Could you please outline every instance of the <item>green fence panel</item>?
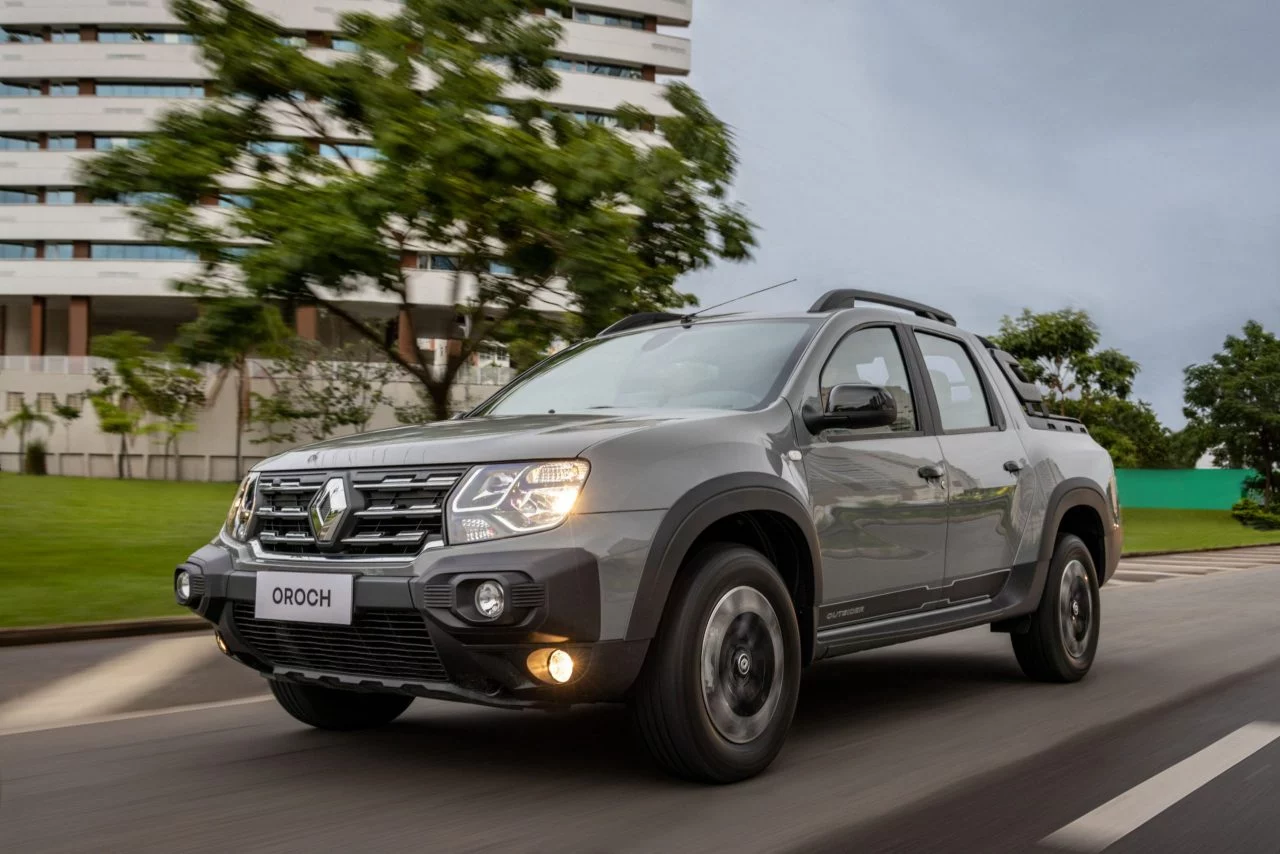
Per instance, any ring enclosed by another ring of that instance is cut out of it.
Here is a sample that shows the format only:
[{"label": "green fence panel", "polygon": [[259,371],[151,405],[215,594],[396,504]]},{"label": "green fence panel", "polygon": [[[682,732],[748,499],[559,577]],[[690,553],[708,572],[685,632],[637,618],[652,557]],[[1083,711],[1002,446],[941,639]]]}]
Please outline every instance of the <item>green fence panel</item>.
[{"label": "green fence panel", "polygon": [[1228,509],[1240,499],[1244,480],[1252,471],[1247,469],[1207,469],[1161,470],[1121,469],[1116,472],[1119,497],[1122,507],[1196,509]]}]

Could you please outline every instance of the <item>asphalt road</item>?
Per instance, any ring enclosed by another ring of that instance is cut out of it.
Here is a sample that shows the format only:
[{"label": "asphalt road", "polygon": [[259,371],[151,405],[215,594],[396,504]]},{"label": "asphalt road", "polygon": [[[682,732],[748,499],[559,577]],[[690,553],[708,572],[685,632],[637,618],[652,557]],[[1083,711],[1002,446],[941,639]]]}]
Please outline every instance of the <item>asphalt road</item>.
[{"label": "asphalt road", "polygon": [[[269,702],[254,701],[262,682],[185,638],[174,648],[115,641],[6,651],[0,657],[0,734],[0,851],[428,850],[433,851],[1047,851],[1046,838],[1089,851],[1115,837],[1109,852],[1280,852],[1280,727],[1280,657],[1280,567],[1200,575],[1194,573],[1104,590],[1102,650],[1092,675],[1078,686],[1047,686],[1023,680],[1004,636],[976,630],[821,663],[807,673],[791,738],[771,771],[742,785],[714,788],[674,782],[651,770],[619,708],[588,707],[561,714],[499,711],[420,701],[398,722],[376,733],[336,734],[306,730]],[[170,681],[120,693],[110,715],[87,699],[83,714],[56,713],[78,667],[111,689],[111,663],[126,654],[148,662],[170,652],[176,660]],[[1182,786],[1188,794],[1162,806]],[[181,712],[159,707],[195,703]]]}]

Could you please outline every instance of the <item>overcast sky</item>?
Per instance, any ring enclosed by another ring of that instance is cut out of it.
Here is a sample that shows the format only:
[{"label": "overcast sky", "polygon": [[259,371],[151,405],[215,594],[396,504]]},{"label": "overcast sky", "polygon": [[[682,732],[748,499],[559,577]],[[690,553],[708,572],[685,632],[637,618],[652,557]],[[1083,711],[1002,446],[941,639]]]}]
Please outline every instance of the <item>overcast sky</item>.
[{"label": "overcast sky", "polygon": [[1072,306],[1089,310],[1102,329],[1103,346],[1116,346],[1142,363],[1136,389],[1170,426],[1181,426],[1181,368],[1207,358],[1251,317],[1280,332],[1280,4],[1272,0],[1126,0],[1122,2],[925,0],[693,0],[693,83],[735,131],[742,165],[735,189],[759,228],[755,263],[724,266],[682,281],[707,304],[797,275],[799,283],[742,303],[744,309],[806,308],[825,289],[854,286],[891,292],[946,308],[969,330],[993,333],[1002,314]]}]

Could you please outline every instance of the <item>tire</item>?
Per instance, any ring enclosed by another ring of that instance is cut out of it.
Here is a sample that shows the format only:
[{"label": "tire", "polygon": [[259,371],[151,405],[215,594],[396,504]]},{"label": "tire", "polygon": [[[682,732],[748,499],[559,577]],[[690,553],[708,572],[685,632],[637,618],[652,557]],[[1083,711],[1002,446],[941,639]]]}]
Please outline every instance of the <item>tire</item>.
[{"label": "tire", "polygon": [[702,782],[729,783],[752,777],[765,769],[781,749],[794,715],[800,680],[800,645],[798,625],[791,598],[774,566],[759,552],[737,545],[717,544],[704,549],[682,568],[631,699],[631,713],[652,756],[663,769],[679,777]]},{"label": "tire", "polygon": [[304,685],[269,679],[270,690],[282,708],[297,720],[320,729],[346,731],[378,727],[391,722],[404,712],[413,701],[412,697],[393,694],[363,693],[310,685]]},{"label": "tire", "polygon": [[1098,647],[1100,623],[1100,599],[1096,568],[1089,550],[1078,537],[1065,533],[1057,541],[1039,607],[1031,616],[1028,631],[1011,635],[1014,652],[1023,671],[1029,678],[1047,682],[1066,683],[1080,681],[1090,670]]}]

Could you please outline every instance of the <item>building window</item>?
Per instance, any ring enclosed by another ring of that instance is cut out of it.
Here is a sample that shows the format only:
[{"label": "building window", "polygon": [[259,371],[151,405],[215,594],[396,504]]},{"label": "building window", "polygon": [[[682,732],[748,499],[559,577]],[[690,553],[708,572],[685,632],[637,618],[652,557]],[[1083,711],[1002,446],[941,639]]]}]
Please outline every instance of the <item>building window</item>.
[{"label": "building window", "polygon": [[250,196],[243,194],[221,194],[218,199],[218,207],[229,207],[246,208],[251,207],[251,200]]},{"label": "building window", "polygon": [[641,79],[643,75],[640,67],[613,64],[582,60],[561,58],[554,58],[547,61],[547,67],[563,72],[583,73],[604,76],[608,76],[626,79]]},{"label": "building window", "polygon": [[45,247],[44,256],[45,260],[70,260],[74,257],[73,244],[69,243],[52,243],[46,242]]},{"label": "building window", "polygon": [[611,114],[596,111],[578,110],[567,110],[565,113],[578,121],[590,124],[596,124],[609,127],[615,127],[619,124],[617,117]]},{"label": "building window", "polygon": [[76,138],[71,135],[49,135],[47,138],[47,150],[72,150],[76,149]]},{"label": "building window", "polygon": [[50,41],[54,43],[79,43],[81,39],[79,30],[72,28],[67,28],[63,29],[53,29],[50,36]]},{"label": "building window", "polygon": [[197,98],[204,97],[205,87],[200,83],[174,84],[170,83],[132,82],[115,82],[103,83],[99,82],[96,87],[96,95],[106,97],[171,97],[175,98],[190,97]]},{"label": "building window", "polygon": [[508,105],[502,104],[493,103],[486,105],[486,111],[492,115],[502,117],[511,117],[511,109]]},{"label": "building window", "polygon": [[143,139],[139,137],[97,136],[94,140],[94,148],[98,150],[110,150],[126,148],[134,148],[142,145]]},{"label": "building window", "polygon": [[49,95],[55,97],[65,97],[78,96],[80,93],[79,83],[74,81],[61,81],[57,82],[51,82],[49,86]]},{"label": "building window", "polygon": [[6,396],[6,410],[12,412],[18,411],[22,408],[24,401],[24,396],[22,392],[17,392],[9,391]]},{"label": "building window", "polygon": [[355,41],[346,38],[334,37],[331,44],[332,49],[343,52],[353,53],[358,51],[359,47]]},{"label": "building window", "polygon": [[320,147],[320,152],[322,156],[335,159],[341,156],[350,159],[378,159],[380,155],[375,147],[363,144],[341,144],[333,145],[325,144]]},{"label": "building window", "polygon": [[52,205],[68,205],[75,204],[75,190],[68,188],[48,188],[45,193],[45,204]]},{"label": "building window", "polygon": [[0,205],[39,204],[39,195],[37,191],[32,190],[10,189],[0,189]]},{"label": "building window", "polygon": [[36,411],[42,413],[52,413],[57,405],[57,397],[54,393],[44,392],[39,392],[36,398]]},{"label": "building window", "polygon": [[66,395],[65,404],[68,407],[79,411],[83,409],[85,398],[84,393],[71,393]]},{"label": "building window", "polygon": [[98,197],[93,200],[93,204],[115,204],[129,206],[140,206],[152,202],[161,201],[169,197],[168,194],[156,192],[139,192],[123,193],[108,197]]},{"label": "building window", "polygon": [[250,143],[248,149],[251,153],[259,155],[271,155],[286,156],[294,152],[298,144],[294,142],[279,140],[269,140],[265,141],[259,141]]},{"label": "building window", "polygon": [[489,261],[489,272],[494,275],[502,275],[509,276],[514,275],[515,271],[511,265],[496,261]]},{"label": "building window", "polygon": [[19,83],[0,81],[0,97],[37,97],[41,95],[41,88],[39,84],[35,83]]},{"label": "building window", "polygon": [[178,261],[193,261],[198,259],[193,251],[181,247],[158,244],[128,243],[93,243],[90,248],[90,258],[97,260]]},{"label": "building window", "polygon": [[[577,22],[607,26],[621,27],[639,30],[643,30],[645,26],[644,17],[638,17],[604,13],[575,8],[571,14],[571,19]],[[570,15],[547,7],[546,16],[556,18],[569,19]]]},{"label": "building window", "polygon": [[0,150],[16,151],[31,150],[38,150],[40,146],[38,138],[34,136],[8,135],[0,135]]},{"label": "building window", "polygon": [[282,36],[277,36],[275,40],[279,45],[299,48],[304,48],[308,45],[305,36],[301,35],[284,35]]},{"label": "building window", "polygon": [[111,30],[100,30],[98,34],[98,41],[109,43],[128,43],[141,42],[165,44],[194,44],[194,38],[190,33],[167,31]]},{"label": "building window", "polygon": [[26,44],[35,43],[40,43],[44,41],[42,34],[40,32],[8,27],[0,27],[0,43],[22,43]]},{"label": "building window", "polygon": [[5,242],[0,244],[0,259],[12,260],[13,259],[34,259],[36,256],[36,247],[34,243],[23,243]]},{"label": "building window", "polygon": [[459,260],[457,256],[439,254],[419,255],[419,268],[423,268],[438,271],[454,272],[458,270],[459,264]]}]

